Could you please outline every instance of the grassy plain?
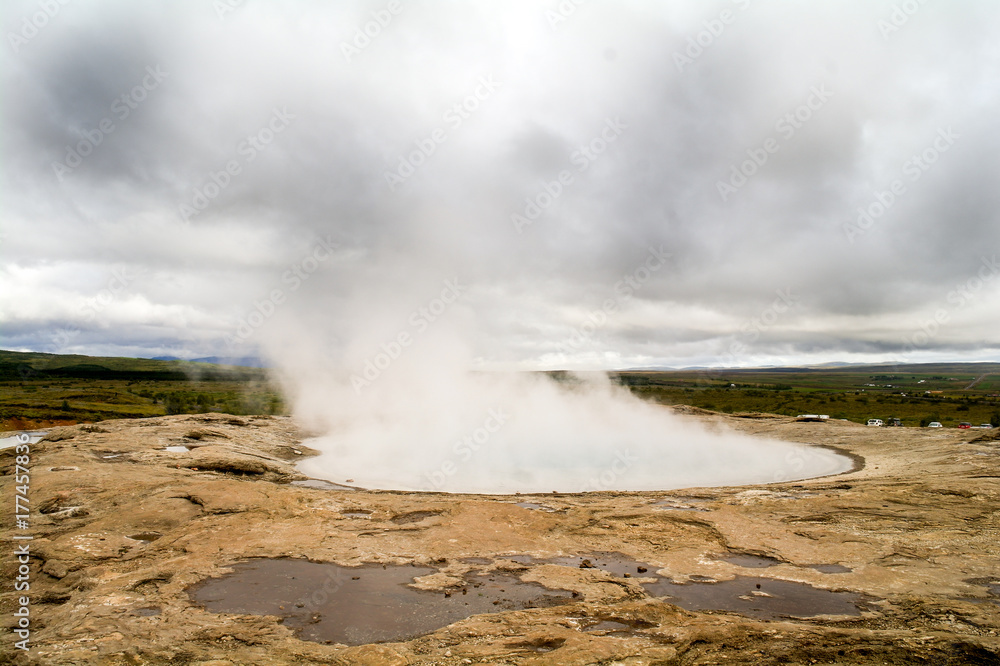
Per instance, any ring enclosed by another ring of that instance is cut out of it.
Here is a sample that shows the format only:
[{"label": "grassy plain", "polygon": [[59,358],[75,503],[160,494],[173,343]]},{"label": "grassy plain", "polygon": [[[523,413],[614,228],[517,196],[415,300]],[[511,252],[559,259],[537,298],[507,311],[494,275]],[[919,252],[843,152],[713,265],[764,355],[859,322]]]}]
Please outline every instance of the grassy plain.
[{"label": "grassy plain", "polygon": [[947,427],[956,427],[962,420],[977,425],[989,422],[1000,426],[1000,364],[990,363],[966,364],[914,364],[895,366],[842,366],[815,368],[774,368],[620,372],[617,379],[638,395],[665,404],[683,404],[726,413],[762,412],[793,416],[801,414],[827,414],[832,417],[863,423],[872,418],[900,418],[905,426],[919,426],[937,420]]},{"label": "grassy plain", "polygon": [[264,369],[176,361],[31,353],[0,351],[0,430],[32,429],[109,419],[156,416],[168,414],[218,412],[234,414],[277,414],[285,412],[281,396]]},{"label": "grassy plain", "polygon": [[[932,364],[782,368],[627,371],[612,373],[612,377],[642,398],[664,404],[682,404],[725,413],[823,414],[860,423],[872,418],[900,418],[905,426],[919,426],[933,420],[954,428],[961,422],[1000,424],[1000,363]],[[0,430],[29,429],[84,422],[185,413],[282,414],[287,412],[280,391],[263,369],[189,362],[0,351]]]}]

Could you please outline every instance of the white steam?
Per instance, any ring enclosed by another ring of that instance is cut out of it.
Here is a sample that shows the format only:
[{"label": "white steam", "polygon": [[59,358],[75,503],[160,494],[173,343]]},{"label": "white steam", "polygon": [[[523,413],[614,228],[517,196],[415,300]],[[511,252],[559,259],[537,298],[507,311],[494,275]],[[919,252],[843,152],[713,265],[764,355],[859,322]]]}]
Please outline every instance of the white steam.
[{"label": "white steam", "polygon": [[302,471],[317,478],[369,488],[477,493],[577,492],[603,490],[647,490],[784,481],[836,473],[849,468],[850,461],[827,450],[745,436],[723,429],[714,429],[637,398],[602,375],[577,375],[558,382],[543,374],[475,371],[475,288],[454,279],[422,279],[432,271],[393,269],[384,263],[365,280],[354,280],[344,297],[333,297],[338,280],[317,281],[317,289],[303,299],[311,309],[287,308],[269,332],[267,349],[278,366],[295,414],[305,428],[323,434],[305,443],[324,453],[299,465]]}]

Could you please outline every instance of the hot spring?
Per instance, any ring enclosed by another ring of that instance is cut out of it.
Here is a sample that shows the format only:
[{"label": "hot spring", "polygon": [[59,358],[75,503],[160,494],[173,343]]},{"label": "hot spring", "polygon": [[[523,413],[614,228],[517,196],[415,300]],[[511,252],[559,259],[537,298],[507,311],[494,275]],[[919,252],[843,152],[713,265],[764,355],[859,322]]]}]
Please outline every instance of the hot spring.
[{"label": "hot spring", "polygon": [[325,433],[303,443],[323,453],[300,464],[298,469],[312,477],[367,489],[493,494],[612,491],[649,491],[699,487],[745,485],[798,480],[841,473],[852,469],[851,459],[824,448],[751,436],[675,414],[667,407],[643,401],[605,379],[581,378],[561,383],[544,376],[468,376],[459,381],[432,381],[419,392],[407,384],[349,398],[341,409],[327,405],[319,424]]}]

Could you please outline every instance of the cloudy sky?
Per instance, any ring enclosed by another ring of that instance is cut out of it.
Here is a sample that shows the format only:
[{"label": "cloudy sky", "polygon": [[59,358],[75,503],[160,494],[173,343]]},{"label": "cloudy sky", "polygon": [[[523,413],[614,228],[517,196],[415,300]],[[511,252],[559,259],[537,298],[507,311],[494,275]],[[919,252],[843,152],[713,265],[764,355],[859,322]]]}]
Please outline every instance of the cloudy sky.
[{"label": "cloudy sky", "polygon": [[345,2],[28,0],[4,2],[0,260],[0,348],[52,352],[143,356],[276,355],[301,345],[359,369],[382,354],[394,357],[422,336],[438,335],[437,354],[456,346],[478,367],[566,368],[1000,359],[1000,41],[1000,7],[994,1],[932,2],[653,1]]}]

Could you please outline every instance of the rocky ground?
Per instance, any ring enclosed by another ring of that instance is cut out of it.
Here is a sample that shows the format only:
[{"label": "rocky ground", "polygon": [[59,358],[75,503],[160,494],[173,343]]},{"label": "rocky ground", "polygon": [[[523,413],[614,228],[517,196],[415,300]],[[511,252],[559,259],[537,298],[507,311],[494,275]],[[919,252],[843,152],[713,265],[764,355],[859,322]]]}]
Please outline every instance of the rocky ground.
[{"label": "rocky ground", "polygon": [[[784,417],[745,418],[690,414],[753,434],[837,447],[857,457],[858,469],[835,477],[762,486],[641,493],[527,496],[472,496],[320,489],[296,485],[295,462],[311,452],[288,417],[174,416],[56,428],[31,451],[31,651],[14,650],[14,635],[5,630],[0,661],[21,664],[751,664],[1000,664],[1000,440],[969,441],[984,431],[865,427],[845,422],[799,423]],[[241,560],[265,557],[307,558],[313,562],[415,564],[439,570],[419,583],[439,595],[460,589],[471,570],[512,572],[521,579],[576,593],[566,605],[476,615],[408,641],[352,646],[304,641],[276,615],[212,613],[193,602],[187,589]],[[861,614],[761,619],[733,612],[685,610],[641,588],[642,574],[627,578],[599,569],[544,563],[538,559],[613,551],[653,567],[647,575],[703,586],[749,575],[862,594]],[[14,451],[0,451],[4,526],[13,524]],[[11,628],[17,596],[5,582],[1,599],[3,624]],[[754,554],[773,566],[750,569],[720,558],[735,554]],[[1,561],[4,579],[13,581],[18,565],[9,544]],[[537,558],[532,564],[510,560],[526,553]],[[190,451],[166,451],[166,446],[187,446]],[[840,565],[826,574],[815,565]]]}]

